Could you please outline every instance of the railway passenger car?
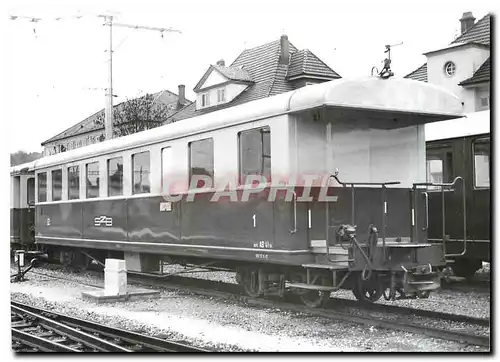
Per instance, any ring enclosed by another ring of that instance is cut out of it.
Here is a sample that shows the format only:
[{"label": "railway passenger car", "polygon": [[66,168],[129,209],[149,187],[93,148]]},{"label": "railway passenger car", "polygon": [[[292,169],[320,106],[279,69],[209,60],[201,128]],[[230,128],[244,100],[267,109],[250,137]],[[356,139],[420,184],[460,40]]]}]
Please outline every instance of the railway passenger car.
[{"label": "railway passenger car", "polygon": [[18,165],[11,168],[10,172],[11,176],[10,193],[10,219],[11,223],[10,232],[10,237],[11,249],[21,248],[26,249],[30,249],[34,246],[35,236],[35,176],[33,168],[34,163],[30,162],[24,164]]},{"label": "railway passenger car", "polygon": [[[432,241],[445,240],[446,252],[451,254],[448,258],[455,275],[465,277],[471,277],[482,265],[483,261],[490,262],[491,219],[490,194],[490,110],[468,114],[463,118],[434,123],[426,125],[427,157],[427,179],[432,182],[442,182],[449,183],[458,175],[466,181],[466,210],[465,214],[466,236],[464,238],[464,214],[462,205],[462,194],[455,192],[442,191],[430,187],[428,191],[429,203],[429,225],[428,236]],[[444,202],[444,229],[443,224],[443,200]]]},{"label": "railway passenger car", "polygon": [[427,241],[425,196],[415,183],[426,184],[424,124],[460,117],[462,106],[456,96],[433,85],[406,79],[385,79],[369,77],[355,80],[343,79],[305,87],[297,90],[206,114],[135,134],[43,158],[35,162],[36,184],[36,243],[68,262],[83,254],[99,260],[111,255],[126,259],[128,270],[158,274],[161,261],[215,267],[236,271],[236,278],[249,295],[282,295],[289,291],[299,294],[305,304],[320,306],[334,290],[349,288],[360,301],[374,302],[383,295],[387,299],[424,297],[440,286],[440,270],[445,264],[443,243]]}]

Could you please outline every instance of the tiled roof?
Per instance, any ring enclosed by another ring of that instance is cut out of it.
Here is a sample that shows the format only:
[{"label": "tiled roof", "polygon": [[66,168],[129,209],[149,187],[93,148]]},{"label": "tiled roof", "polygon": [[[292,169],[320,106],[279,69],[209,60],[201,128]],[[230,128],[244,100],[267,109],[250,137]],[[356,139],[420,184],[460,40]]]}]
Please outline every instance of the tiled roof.
[{"label": "tiled roof", "polygon": [[[196,110],[195,103],[187,106],[172,116],[168,121],[176,121],[215,111],[221,109],[226,108],[289,91],[294,90],[294,84],[286,79],[288,69],[292,66],[279,63],[281,48],[280,39],[266,44],[249,49],[244,50],[235,60],[229,68],[242,67],[246,70],[254,83],[230,102],[209,108]],[[318,61],[313,59],[317,57],[312,52],[308,51],[311,55],[311,63],[306,62],[306,70],[313,71],[317,74],[321,74],[326,78],[333,79],[341,77],[338,74],[318,59]],[[299,50],[289,42],[290,63],[294,55]]]},{"label": "tiled roof", "polygon": [[307,75],[324,77],[335,78],[340,78],[340,76],[323,62],[315,55],[307,49],[303,49],[305,50],[300,50],[292,54],[286,78],[291,78],[302,75]]},{"label": "tiled roof", "polygon": [[415,80],[427,82],[427,63],[424,63],[424,64],[404,77],[405,78],[407,78]]},{"label": "tiled roof", "polygon": [[[491,15],[487,13],[483,18],[478,21],[469,29],[455,39],[451,44],[462,43],[479,43],[487,45],[490,45],[490,35]],[[408,78],[423,81],[427,81],[427,65],[426,63],[420,67],[407,75],[403,78]],[[463,82],[462,83],[466,82],[467,80]]]},{"label": "tiled roof", "polygon": [[488,57],[488,58],[478,69],[473,75],[473,76],[459,83],[459,85],[468,85],[485,82],[490,82],[491,78],[490,73],[490,57]]},{"label": "tiled roof", "polygon": [[212,65],[213,67],[223,74],[223,75],[232,80],[251,81],[252,81],[252,79],[249,73],[244,69],[240,67],[227,67],[216,65]]},{"label": "tiled roof", "polygon": [[490,43],[490,32],[491,18],[490,14],[486,14],[484,17],[477,22],[469,29],[465,32],[456,38],[452,43],[460,43],[475,42],[484,44],[489,45]]},{"label": "tiled roof", "polygon": [[210,66],[196,85],[193,90],[196,92],[199,91],[214,69],[215,69],[219,72],[224,76],[230,80],[236,81],[249,82],[253,82],[252,78],[247,70],[240,67],[228,67],[217,65],[210,65]]},{"label": "tiled roof", "polygon": [[[102,129],[104,129],[105,110],[103,109],[85,119],[42,143],[41,145],[43,145],[78,135]],[[168,90],[164,90],[153,94],[154,98],[158,97],[157,101],[167,105],[171,105],[174,107],[170,113],[172,114],[186,105],[179,106],[178,101],[178,96]],[[115,108],[121,107],[124,102],[116,105],[113,107]],[[191,101],[186,100],[189,105]]]}]

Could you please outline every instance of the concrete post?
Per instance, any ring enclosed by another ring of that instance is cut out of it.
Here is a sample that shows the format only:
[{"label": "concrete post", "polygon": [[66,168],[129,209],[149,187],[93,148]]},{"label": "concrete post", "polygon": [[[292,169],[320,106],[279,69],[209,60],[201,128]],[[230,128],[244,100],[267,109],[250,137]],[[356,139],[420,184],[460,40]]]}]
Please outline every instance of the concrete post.
[{"label": "concrete post", "polygon": [[125,260],[115,259],[106,259],[105,264],[105,283],[104,294],[107,296],[115,295],[118,296],[127,294],[127,273]]}]

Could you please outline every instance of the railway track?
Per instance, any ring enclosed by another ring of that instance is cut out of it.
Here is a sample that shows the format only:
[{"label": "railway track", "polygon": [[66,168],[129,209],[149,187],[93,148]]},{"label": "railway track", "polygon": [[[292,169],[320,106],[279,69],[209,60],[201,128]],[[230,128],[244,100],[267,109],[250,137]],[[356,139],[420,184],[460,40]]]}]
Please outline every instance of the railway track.
[{"label": "railway track", "polygon": [[[132,284],[146,285],[164,289],[173,289],[195,294],[242,302],[253,306],[265,308],[277,308],[319,317],[327,318],[349,323],[353,323],[373,327],[409,332],[461,343],[486,347],[490,346],[489,332],[481,334],[469,332],[476,330],[486,330],[490,324],[490,320],[486,319],[406,307],[382,304],[363,305],[356,301],[336,298],[331,298],[329,303],[325,308],[315,309],[307,307],[295,301],[293,297],[288,301],[273,299],[252,298],[242,294],[240,285],[223,283],[208,280],[175,276],[167,279],[130,274],[127,281]],[[461,325],[457,328],[441,328],[440,324],[460,323],[468,327],[466,332]],[[85,283],[80,284],[101,288],[103,285],[93,285]],[[54,277],[58,279],[63,279],[78,282],[67,278]],[[34,272],[47,276],[43,273]]]},{"label": "railway track", "polygon": [[[331,298],[328,305],[323,308],[311,308],[303,305],[292,297],[288,303],[278,299],[252,298],[242,294],[240,286],[236,284],[219,283],[200,279],[182,277],[177,281],[167,280],[169,281],[133,276],[130,282],[162,288],[175,289],[184,288],[187,292],[214,297],[237,300],[244,303],[265,308],[276,308],[326,318],[373,327],[403,331],[461,343],[486,347],[490,346],[489,335],[482,335],[456,330],[434,327],[425,322],[431,319],[435,321],[454,322],[466,324],[473,330],[477,327],[484,329],[490,325],[490,320],[486,319],[405,307],[381,304],[374,304],[364,305],[356,301],[336,298]],[[415,317],[423,319],[423,323],[414,323]],[[339,311],[343,307],[349,308],[350,312]],[[365,313],[351,313],[362,309]],[[189,278],[189,288],[185,285]]]},{"label": "railway track", "polygon": [[29,352],[206,352],[205,350],[175,342],[169,341],[103,325],[37,308],[16,302],[11,302],[11,320],[12,348],[16,353]]},{"label": "railway track", "polygon": [[443,280],[442,284],[442,288],[452,290],[466,292],[472,291],[479,292],[491,292],[491,280],[486,278],[475,278],[471,280],[468,280],[464,278],[456,277],[451,277]]}]

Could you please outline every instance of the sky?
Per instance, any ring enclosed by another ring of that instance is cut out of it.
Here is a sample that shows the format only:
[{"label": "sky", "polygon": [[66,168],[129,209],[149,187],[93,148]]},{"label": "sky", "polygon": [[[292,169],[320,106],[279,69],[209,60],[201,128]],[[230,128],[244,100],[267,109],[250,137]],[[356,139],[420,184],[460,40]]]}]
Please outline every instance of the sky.
[{"label": "sky", "polygon": [[[381,69],[386,44],[402,44],[391,48],[392,68],[396,77],[402,77],[425,63],[424,52],[444,47],[460,34],[460,18],[465,11],[472,11],[477,20],[489,12],[495,12],[494,1],[428,0],[404,1],[323,1],[319,0],[297,1],[262,0],[246,1],[199,0],[118,2],[94,1],[78,2],[68,1],[11,1],[4,4],[2,31],[5,35],[4,96],[6,113],[5,146],[9,153],[21,150],[30,152],[43,150],[40,143],[104,108],[108,73],[109,28],[103,26],[103,14],[114,15],[114,22],[152,27],[177,29],[183,33],[149,31],[118,27],[113,28],[113,91],[115,104],[142,94],[167,89],[177,94],[178,84],[186,84],[186,97],[194,101],[195,95],[192,90],[209,66],[223,58],[228,66],[243,50],[279,39],[282,34],[287,34],[291,43],[299,49],[309,49],[343,77],[369,76],[373,65]],[[42,19],[34,23],[22,17]],[[9,20],[11,16],[17,16],[17,20]]]}]

